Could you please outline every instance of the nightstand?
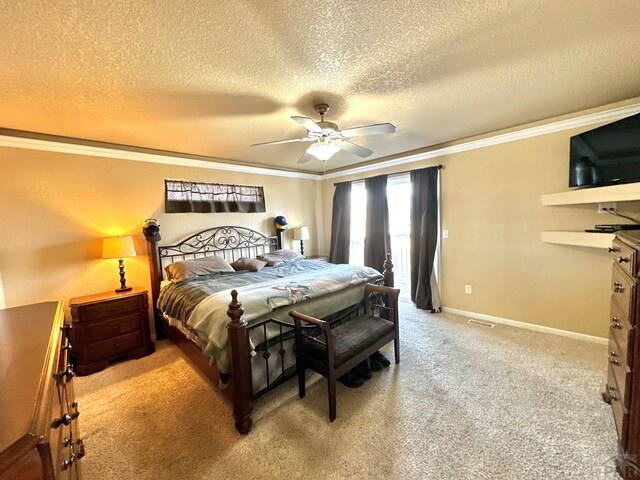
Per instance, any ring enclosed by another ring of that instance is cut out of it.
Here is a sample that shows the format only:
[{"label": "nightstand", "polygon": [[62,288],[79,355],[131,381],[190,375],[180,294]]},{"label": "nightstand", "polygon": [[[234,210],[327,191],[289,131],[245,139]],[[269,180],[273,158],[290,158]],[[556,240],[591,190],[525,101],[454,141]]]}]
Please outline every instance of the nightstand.
[{"label": "nightstand", "polygon": [[324,262],[329,262],[329,260],[328,256],[325,256],[315,255],[313,256],[308,256],[307,259],[312,260]]},{"label": "nightstand", "polygon": [[123,357],[131,359],[142,357],[152,353],[155,349],[150,337],[148,305],[148,292],[140,288],[134,288],[130,291],[118,293],[112,291],[99,294],[73,298],[69,302],[73,325],[71,332],[76,364],[75,372],[79,375],[87,375],[105,369],[112,360]]}]

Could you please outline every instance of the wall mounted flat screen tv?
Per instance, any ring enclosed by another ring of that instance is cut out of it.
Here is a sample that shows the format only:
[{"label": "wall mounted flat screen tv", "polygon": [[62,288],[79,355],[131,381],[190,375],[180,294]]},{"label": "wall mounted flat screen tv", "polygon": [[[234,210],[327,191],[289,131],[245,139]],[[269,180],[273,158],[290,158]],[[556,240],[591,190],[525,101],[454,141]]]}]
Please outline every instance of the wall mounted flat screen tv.
[{"label": "wall mounted flat screen tv", "polygon": [[632,116],[574,136],[570,140],[570,172],[569,187],[575,187],[602,186],[635,182],[640,182],[640,113]]}]

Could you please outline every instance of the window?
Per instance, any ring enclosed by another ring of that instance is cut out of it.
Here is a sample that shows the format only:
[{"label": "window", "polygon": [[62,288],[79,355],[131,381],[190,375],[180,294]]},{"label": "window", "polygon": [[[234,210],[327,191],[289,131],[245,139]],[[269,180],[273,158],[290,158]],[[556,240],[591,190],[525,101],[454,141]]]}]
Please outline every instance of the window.
[{"label": "window", "polygon": [[352,182],[351,189],[351,213],[350,236],[349,264],[364,265],[364,244],[366,220],[366,190],[364,181]]},{"label": "window", "polygon": [[411,193],[412,187],[409,173],[399,175],[389,176],[387,182],[387,190],[389,217],[389,224],[391,240],[391,248],[393,256],[394,270],[404,272],[410,272],[410,215]]},{"label": "window", "polygon": [[[409,238],[410,230],[410,213],[411,183],[409,174],[388,176],[387,185],[387,191],[389,215],[389,223],[391,238],[391,246],[395,271],[410,271],[410,242]],[[364,264],[364,245],[366,222],[366,190],[364,181],[352,182],[351,199],[351,218],[349,263],[359,265]]]},{"label": "window", "polygon": [[263,187],[195,182],[171,180],[165,180],[165,209],[167,213],[176,213],[189,212],[200,213],[223,212],[238,212],[243,213],[266,212]]}]

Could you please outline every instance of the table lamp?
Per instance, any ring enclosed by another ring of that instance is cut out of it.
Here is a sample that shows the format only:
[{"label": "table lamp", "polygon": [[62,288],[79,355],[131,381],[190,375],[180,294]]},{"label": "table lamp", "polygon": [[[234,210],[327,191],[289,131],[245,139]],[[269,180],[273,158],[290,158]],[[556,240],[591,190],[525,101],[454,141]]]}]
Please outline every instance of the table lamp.
[{"label": "table lamp", "polygon": [[295,240],[299,240],[300,242],[300,251],[301,255],[304,255],[303,246],[303,240],[307,240],[311,237],[309,235],[309,231],[308,227],[302,226],[301,226],[294,229],[294,235],[293,239]]},{"label": "table lamp", "polygon": [[120,282],[121,286],[114,291],[119,292],[131,291],[132,287],[127,287],[126,282],[123,259],[129,257],[134,257],[136,254],[132,236],[118,236],[118,237],[103,238],[103,250],[102,257],[106,259],[118,259],[119,267]]}]

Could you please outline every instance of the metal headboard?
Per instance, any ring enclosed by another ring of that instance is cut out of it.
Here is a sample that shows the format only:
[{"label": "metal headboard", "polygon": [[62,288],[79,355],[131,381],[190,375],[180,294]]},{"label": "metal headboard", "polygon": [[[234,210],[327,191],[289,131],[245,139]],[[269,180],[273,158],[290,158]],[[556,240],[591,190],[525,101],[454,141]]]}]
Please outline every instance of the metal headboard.
[{"label": "metal headboard", "polygon": [[201,231],[189,237],[174,245],[158,247],[162,268],[169,264],[177,261],[190,260],[214,255],[222,257],[230,263],[242,257],[253,257],[278,249],[278,238],[274,236],[267,236],[249,228],[238,226],[220,226]]}]

